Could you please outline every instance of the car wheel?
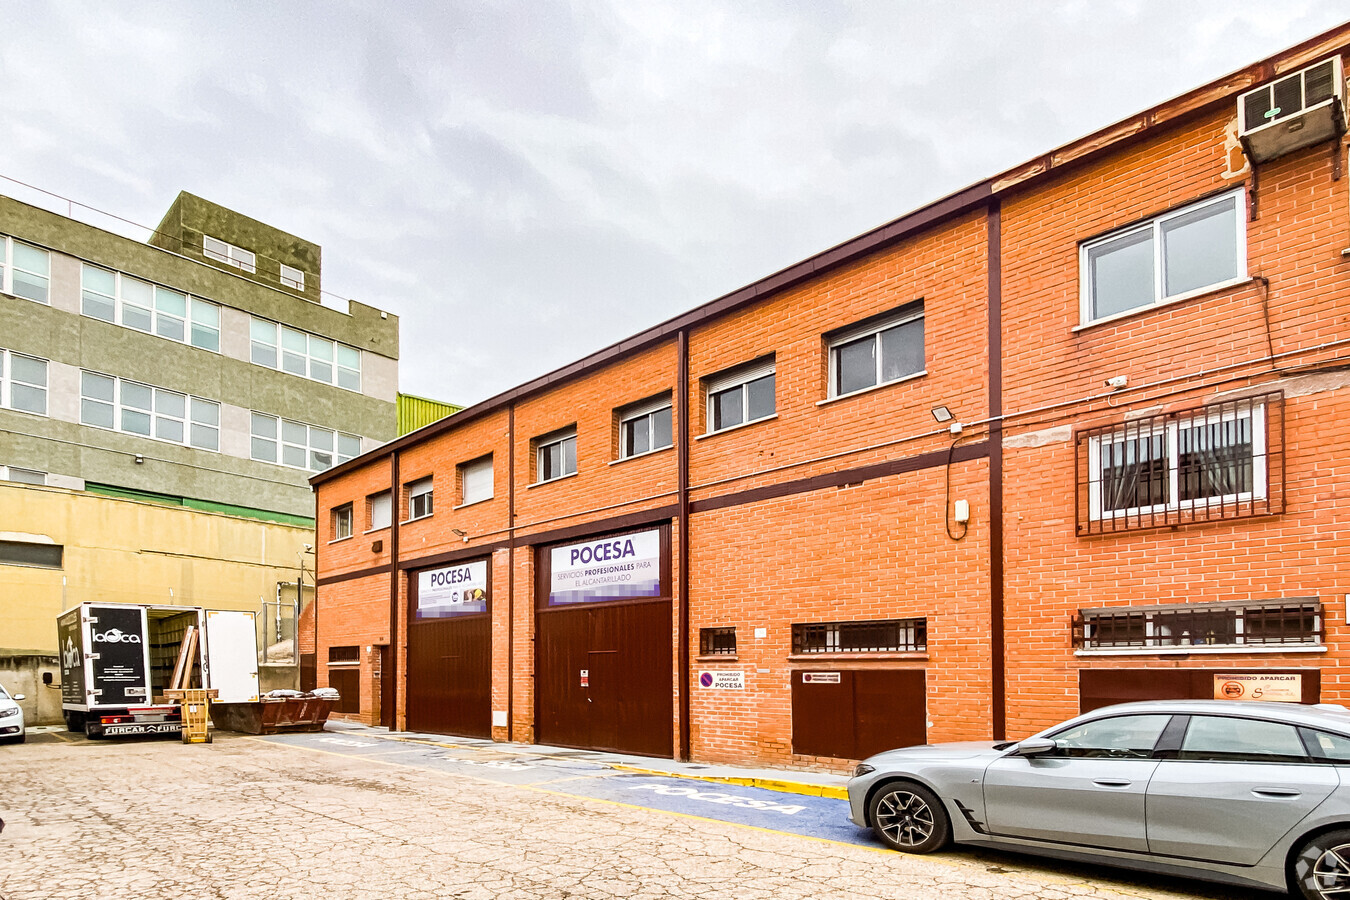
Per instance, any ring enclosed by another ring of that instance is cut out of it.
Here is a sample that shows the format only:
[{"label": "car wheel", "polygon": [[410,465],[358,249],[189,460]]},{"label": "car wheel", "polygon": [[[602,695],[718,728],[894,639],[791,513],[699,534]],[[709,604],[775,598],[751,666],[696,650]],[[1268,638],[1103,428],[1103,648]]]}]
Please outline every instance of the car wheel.
[{"label": "car wheel", "polygon": [[1304,843],[1290,862],[1289,880],[1292,892],[1309,900],[1330,900],[1347,896],[1350,892],[1350,830],[1337,830],[1322,834]]},{"label": "car wheel", "polygon": [[886,844],[894,849],[910,853],[931,853],[944,847],[950,839],[950,826],[948,818],[940,800],[926,788],[909,782],[895,782],[882,787],[871,798],[869,810],[874,832]]}]

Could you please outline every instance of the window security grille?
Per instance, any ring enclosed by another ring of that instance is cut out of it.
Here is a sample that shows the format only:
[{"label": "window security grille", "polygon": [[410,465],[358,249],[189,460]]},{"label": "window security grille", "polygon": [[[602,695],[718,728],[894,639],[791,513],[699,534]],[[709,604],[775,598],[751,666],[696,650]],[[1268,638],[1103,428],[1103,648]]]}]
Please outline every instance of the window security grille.
[{"label": "window security grille", "polygon": [[854,622],[793,624],[793,654],[851,652],[894,652],[926,650],[926,620],[921,618]]},{"label": "window security grille", "polygon": [[1081,431],[1077,435],[1077,534],[1084,535],[1282,513],[1285,477],[1283,396],[1278,391]]},{"label": "window security grille", "polygon": [[1315,598],[1297,598],[1285,601],[1208,605],[1189,605],[1081,610],[1073,623],[1074,648],[1085,649],[1220,646],[1319,645],[1323,642],[1323,619],[1321,603]]},{"label": "window security grille", "polygon": [[737,651],[736,644],[736,631],[734,627],[722,627],[718,628],[706,628],[700,629],[700,656],[725,655],[735,655]]},{"label": "window security grille", "polygon": [[359,663],[359,646],[334,646],[329,648],[328,653],[328,660],[330,664],[339,663]]}]

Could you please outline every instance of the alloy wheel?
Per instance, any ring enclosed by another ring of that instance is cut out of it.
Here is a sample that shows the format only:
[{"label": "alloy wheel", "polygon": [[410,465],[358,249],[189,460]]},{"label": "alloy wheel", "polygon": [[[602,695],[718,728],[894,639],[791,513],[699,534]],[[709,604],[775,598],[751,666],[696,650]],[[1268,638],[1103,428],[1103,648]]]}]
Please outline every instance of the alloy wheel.
[{"label": "alloy wheel", "polygon": [[[877,824],[897,845],[908,847],[918,846],[926,841],[933,835],[936,825],[932,809],[922,798],[907,790],[899,789],[887,793],[878,804],[876,816]],[[1350,868],[1346,868],[1346,876],[1350,884]]]},{"label": "alloy wheel", "polygon": [[1325,900],[1336,898],[1350,898],[1350,844],[1339,844],[1325,850],[1315,862],[1312,874],[1312,882],[1315,889]]}]

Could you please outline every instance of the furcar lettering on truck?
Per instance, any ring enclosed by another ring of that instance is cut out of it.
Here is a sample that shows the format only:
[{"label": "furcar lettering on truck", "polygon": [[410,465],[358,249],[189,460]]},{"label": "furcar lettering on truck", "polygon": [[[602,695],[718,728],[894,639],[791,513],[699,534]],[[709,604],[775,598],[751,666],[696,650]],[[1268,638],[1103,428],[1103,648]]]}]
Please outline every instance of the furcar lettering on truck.
[{"label": "furcar lettering on truck", "polygon": [[573,547],[570,554],[570,564],[575,565],[579,563],[585,565],[595,562],[617,560],[637,555],[632,540],[617,540]]}]

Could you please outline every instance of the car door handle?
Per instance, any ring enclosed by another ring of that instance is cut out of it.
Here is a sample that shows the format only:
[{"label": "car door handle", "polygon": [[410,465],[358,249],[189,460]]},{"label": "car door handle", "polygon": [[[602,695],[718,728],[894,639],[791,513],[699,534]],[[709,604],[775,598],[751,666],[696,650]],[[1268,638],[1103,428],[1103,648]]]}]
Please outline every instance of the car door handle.
[{"label": "car door handle", "polygon": [[1098,786],[1110,788],[1123,788],[1131,786],[1132,782],[1128,780],[1118,779],[1096,779],[1093,783]]},{"label": "car door handle", "polygon": [[1257,796],[1284,799],[1291,799],[1301,796],[1301,792],[1296,790],[1281,788],[1253,788],[1252,793]]}]

